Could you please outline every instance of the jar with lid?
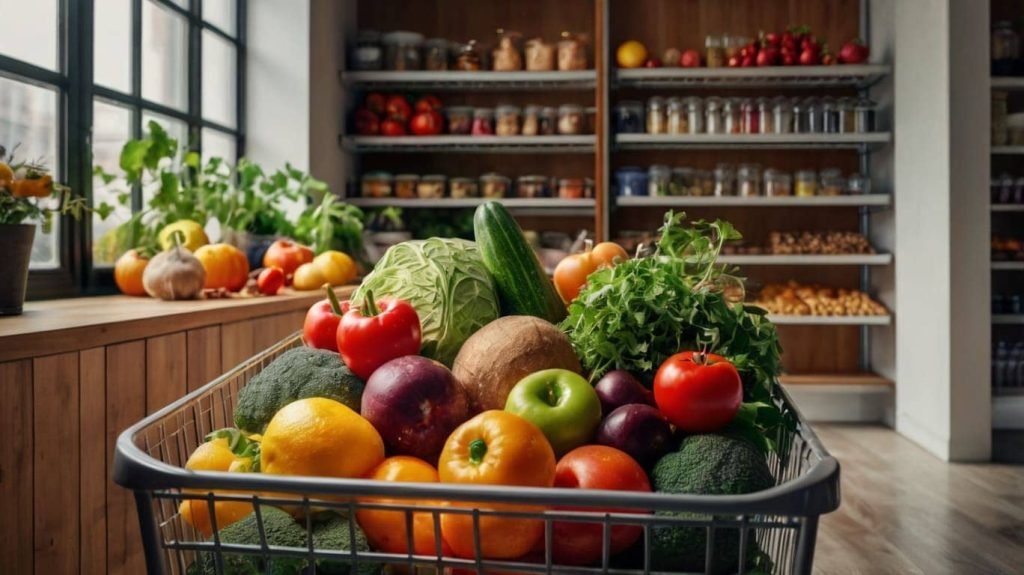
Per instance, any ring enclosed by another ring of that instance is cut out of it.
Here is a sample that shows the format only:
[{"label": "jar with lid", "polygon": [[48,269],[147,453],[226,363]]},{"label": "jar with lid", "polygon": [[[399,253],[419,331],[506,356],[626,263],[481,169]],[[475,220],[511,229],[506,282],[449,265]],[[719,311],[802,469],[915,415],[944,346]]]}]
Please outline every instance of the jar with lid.
[{"label": "jar with lid", "polygon": [[1020,56],[1020,38],[1010,21],[999,21],[994,25],[991,35],[991,74],[998,76],[1008,76],[1017,74],[1018,63]]},{"label": "jar with lid", "polygon": [[488,173],[480,176],[480,185],[483,197],[490,199],[503,198],[508,194],[511,182],[508,177],[495,173]]},{"label": "jar with lid", "polygon": [[394,193],[395,197],[403,199],[411,199],[417,196],[416,190],[420,179],[418,175],[414,174],[400,174],[395,176],[394,181]]},{"label": "jar with lid", "polygon": [[687,116],[687,133],[692,134],[700,134],[704,132],[704,103],[702,99],[698,97],[692,96],[685,99],[685,104]]},{"label": "jar with lid", "polygon": [[856,102],[854,109],[854,131],[857,133],[868,133],[874,131],[876,108],[876,103],[868,99],[862,99]]},{"label": "jar with lid", "polygon": [[562,104],[558,109],[557,133],[561,135],[578,135],[583,133],[584,129],[584,112],[582,106],[571,104]]},{"label": "jar with lid", "polygon": [[1013,194],[1008,203],[1016,204],[1019,205],[1024,204],[1024,176],[1016,179],[1014,183]]},{"label": "jar with lid", "polygon": [[736,184],[736,174],[732,165],[729,164],[719,163],[714,170],[714,186],[713,195],[719,197],[732,196],[736,196],[735,182]]},{"label": "jar with lid", "polygon": [[471,132],[473,136],[486,135],[494,135],[494,110],[490,108],[475,108],[473,114],[473,122]]},{"label": "jar with lid", "polygon": [[668,99],[666,103],[667,125],[667,133],[672,134],[685,134],[689,133],[688,116],[685,104],[680,98],[673,97]]},{"label": "jar with lid", "polygon": [[595,197],[595,193],[596,183],[594,179],[590,178],[584,178],[584,197],[589,199]]},{"label": "jar with lid", "polygon": [[377,31],[369,30],[359,31],[356,37],[355,45],[351,48],[350,69],[361,71],[374,70],[382,70],[384,58],[380,35]]},{"label": "jar with lid", "polygon": [[737,134],[742,133],[742,118],[741,103],[740,99],[728,98],[723,101],[722,109],[723,125],[724,134]]},{"label": "jar with lid", "polygon": [[521,33],[497,29],[498,41],[497,45],[492,52],[492,63],[494,71],[518,71],[523,69],[523,65],[521,47]]},{"label": "jar with lid", "polygon": [[467,135],[472,132],[474,113],[474,109],[469,107],[461,106],[451,106],[444,109],[447,119],[447,133],[455,135]]},{"label": "jar with lid", "polygon": [[614,107],[614,117],[617,134],[626,134],[643,133],[644,129],[644,107],[642,103],[638,101],[622,101]]},{"label": "jar with lid", "polygon": [[361,197],[376,198],[392,197],[393,193],[393,178],[391,174],[387,172],[371,172],[363,175],[361,181]]},{"label": "jar with lid", "polygon": [[707,67],[711,68],[724,67],[726,63],[726,59],[724,47],[723,36],[708,35],[705,40],[705,60]]},{"label": "jar with lid", "polygon": [[1004,91],[999,91],[993,90],[991,102],[991,141],[992,145],[999,146],[1007,145],[1009,141],[1008,114],[1008,93]]},{"label": "jar with lid", "polygon": [[525,68],[529,71],[551,71],[555,69],[555,48],[554,44],[546,42],[540,37],[527,40],[525,47]]},{"label": "jar with lid", "polygon": [[390,70],[402,71],[407,70],[422,70],[422,62],[420,52],[424,38],[422,34],[404,31],[396,31],[385,34],[381,37],[381,42],[384,48],[384,57],[385,67]]},{"label": "jar with lid", "polygon": [[451,178],[449,186],[450,197],[455,198],[474,198],[479,197],[479,191],[477,179],[462,177]]},{"label": "jar with lid", "polygon": [[687,167],[678,167],[671,170],[669,186],[669,195],[674,196],[684,196],[699,195],[699,193],[695,193],[691,190],[695,184],[694,169]]},{"label": "jar with lid", "polygon": [[498,105],[495,110],[495,134],[499,136],[512,136],[519,135],[520,131],[520,107],[509,105]]},{"label": "jar with lid", "polygon": [[425,40],[423,47],[423,55],[424,69],[431,71],[443,71],[448,69],[448,54],[449,44],[448,40],[439,38]]},{"label": "jar with lid", "polygon": [[990,202],[993,204],[1002,204],[1009,203],[1013,195],[1014,179],[1007,173],[1003,173],[997,178],[993,178],[990,183]]},{"label": "jar with lid", "polygon": [[736,178],[737,182],[737,195],[744,197],[760,196],[761,192],[761,169],[759,165],[755,164],[743,164],[738,167]]},{"label": "jar with lid", "polygon": [[698,185],[700,196],[713,196],[715,188],[715,180],[713,172],[708,170],[696,170],[694,173],[695,180]]},{"label": "jar with lid", "polygon": [[836,100],[836,112],[839,119],[839,133],[855,133],[855,114],[854,110],[856,103],[856,99],[848,97],[843,97]]},{"label": "jar with lid", "polygon": [[726,35],[723,38],[724,56],[727,61],[734,57],[739,57],[739,54],[743,47],[748,43],[747,39],[741,36]]},{"label": "jar with lid", "polygon": [[799,133],[806,133],[813,134],[822,133],[822,127],[821,102],[816,98],[812,97],[808,97],[801,102],[802,110],[797,119],[800,129]]},{"label": "jar with lid", "polygon": [[837,196],[842,194],[847,185],[846,179],[842,175],[841,169],[833,168],[827,168],[820,171],[820,182],[817,194],[823,196]]},{"label": "jar with lid", "polygon": [[774,133],[774,128],[771,105],[767,99],[763,98],[758,98],[756,102],[759,133],[764,134],[770,134]]},{"label": "jar with lid", "polygon": [[587,66],[586,36],[582,34],[576,34],[565,31],[558,42],[557,53],[557,64],[558,70],[563,71],[586,70]]},{"label": "jar with lid", "polygon": [[780,134],[793,133],[794,123],[793,119],[794,111],[794,104],[787,98],[783,97],[779,97],[772,101],[773,128],[775,133]]},{"label": "jar with lid", "polygon": [[842,119],[838,108],[838,104],[836,100],[830,97],[822,98],[821,104],[822,132],[828,134],[836,134],[841,132],[841,125]]},{"label": "jar with lid", "polygon": [[637,167],[624,167],[616,170],[615,175],[618,196],[646,196],[648,191],[647,172]]},{"label": "jar with lid", "polygon": [[553,135],[557,133],[558,111],[553,107],[543,107],[540,111],[538,126],[538,135]]},{"label": "jar with lid", "polygon": [[420,180],[417,186],[417,196],[421,199],[436,199],[444,197],[447,180],[446,176],[437,174],[424,175]]},{"label": "jar with lid", "polygon": [[669,167],[664,165],[652,165],[648,170],[648,191],[647,195],[652,196],[666,196],[670,195],[669,189],[671,177],[671,171]]},{"label": "jar with lid", "polygon": [[521,129],[520,133],[525,136],[536,136],[539,132],[539,125],[540,107],[533,105],[528,105],[523,110],[521,122]]},{"label": "jar with lid", "polygon": [[776,169],[767,169],[764,173],[764,195],[772,197],[789,196],[793,195],[792,184],[792,178],[790,174]]},{"label": "jar with lid", "polygon": [[455,59],[455,69],[461,71],[479,71],[483,69],[482,55],[476,40],[470,40],[469,42],[460,46]]},{"label": "jar with lid", "polygon": [[585,186],[583,178],[562,178],[558,180],[558,197],[562,199],[582,199],[585,195]]},{"label": "jar with lid", "polygon": [[752,99],[743,99],[740,104],[742,123],[742,133],[747,134],[756,134],[761,133],[759,109],[756,101]]},{"label": "jar with lid", "polygon": [[516,197],[523,198],[540,198],[549,197],[548,188],[549,178],[539,175],[526,175],[518,178],[516,185]]},{"label": "jar with lid", "polygon": [[801,197],[808,197],[817,195],[818,181],[818,174],[813,170],[801,170],[796,173],[795,178],[795,195]]},{"label": "jar with lid", "polygon": [[646,133],[651,134],[664,134],[667,130],[667,123],[665,105],[665,101],[661,98],[656,96],[648,99],[646,113]]},{"label": "jar with lid", "polygon": [[871,180],[869,176],[857,173],[855,174],[851,174],[847,179],[845,193],[852,195],[866,195],[871,193]]},{"label": "jar with lid", "polygon": [[722,112],[723,101],[719,98],[715,97],[711,97],[706,99],[704,103],[705,121],[705,130],[707,134],[720,134],[724,133],[724,126]]}]

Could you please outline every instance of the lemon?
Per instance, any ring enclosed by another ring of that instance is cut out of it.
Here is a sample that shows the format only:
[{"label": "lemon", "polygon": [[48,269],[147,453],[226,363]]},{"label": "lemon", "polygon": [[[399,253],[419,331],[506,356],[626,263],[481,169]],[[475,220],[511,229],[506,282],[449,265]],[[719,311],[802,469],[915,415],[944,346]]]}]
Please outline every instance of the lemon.
[{"label": "lemon", "polygon": [[[228,471],[237,466],[239,460],[229,447],[226,438],[218,438],[200,445],[190,456],[184,468],[194,471]],[[207,537],[212,536],[213,528],[208,500],[188,499],[181,502],[179,510],[183,520]],[[217,529],[221,529],[245,517],[254,511],[250,503],[239,501],[214,501],[214,509]],[[187,493],[201,493],[196,490],[186,490]]]},{"label": "lemon", "polygon": [[629,40],[619,46],[616,53],[617,63],[620,68],[638,68],[643,66],[648,54],[646,47],[641,42],[634,40]]},{"label": "lemon", "polygon": [[200,247],[210,242],[201,224],[191,220],[179,220],[163,227],[160,231],[158,235],[159,242],[162,250],[169,250],[175,246],[174,233],[180,231],[184,236],[181,245],[193,253]]},{"label": "lemon", "polygon": [[313,263],[321,272],[326,282],[333,286],[340,286],[348,283],[354,280],[357,275],[355,262],[346,254],[342,252],[333,250],[328,250],[315,257]]}]

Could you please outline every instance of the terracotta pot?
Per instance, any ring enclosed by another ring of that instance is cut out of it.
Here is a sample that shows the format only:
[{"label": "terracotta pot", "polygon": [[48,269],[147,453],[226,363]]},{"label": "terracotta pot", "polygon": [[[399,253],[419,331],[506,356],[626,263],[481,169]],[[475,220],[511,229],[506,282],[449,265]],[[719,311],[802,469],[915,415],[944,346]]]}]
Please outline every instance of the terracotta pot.
[{"label": "terracotta pot", "polygon": [[31,224],[0,224],[0,245],[4,246],[5,257],[0,258],[0,315],[18,315],[22,313],[25,296],[32,247],[36,226]]}]

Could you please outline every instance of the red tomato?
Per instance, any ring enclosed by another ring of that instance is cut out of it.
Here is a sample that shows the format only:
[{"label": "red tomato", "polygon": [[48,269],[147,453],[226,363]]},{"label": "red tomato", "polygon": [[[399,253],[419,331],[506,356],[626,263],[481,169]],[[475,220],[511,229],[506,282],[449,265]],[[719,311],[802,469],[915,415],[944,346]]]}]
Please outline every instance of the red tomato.
[{"label": "red tomato", "polygon": [[384,113],[387,98],[383,94],[374,92],[367,95],[365,99],[365,107],[374,113],[379,115]]},{"label": "red tomato", "polygon": [[366,108],[361,108],[356,111],[354,120],[356,132],[360,135],[374,135],[379,133],[380,129],[380,123],[377,114]]},{"label": "red tomato", "polygon": [[381,134],[385,136],[402,136],[407,134],[404,123],[393,119],[386,119],[381,124]]},{"label": "red tomato", "polygon": [[779,53],[777,49],[770,46],[766,46],[756,55],[756,65],[760,67],[763,66],[772,66],[776,65],[779,59]]},{"label": "red tomato", "polygon": [[413,116],[410,126],[411,133],[419,136],[440,134],[443,126],[443,119],[438,112],[430,111],[420,112]]},{"label": "red tomato", "polygon": [[867,61],[869,54],[869,49],[860,39],[855,39],[844,44],[839,51],[839,61],[846,64],[857,64]]},{"label": "red tomato", "polygon": [[436,96],[428,95],[420,98],[416,103],[414,107],[414,112],[438,112],[443,106],[440,100]]},{"label": "red tomato", "polygon": [[411,115],[412,111],[411,107],[408,101],[404,96],[398,95],[393,95],[388,97],[385,107],[386,116],[390,119],[405,123]]},{"label": "red tomato", "polygon": [[787,66],[792,66],[797,64],[798,58],[797,54],[793,51],[783,50],[782,55],[782,65]]},{"label": "red tomato", "polygon": [[[626,453],[611,447],[600,445],[586,445],[570,451],[556,464],[555,487],[647,492],[651,491],[649,480],[640,465]],[[590,565],[598,562],[602,559],[603,529],[601,523],[562,522],[556,521],[553,525],[553,557],[556,563],[571,565]],[[636,542],[642,534],[642,528],[638,525],[619,525],[611,527],[610,542],[610,551],[612,555],[622,552]],[[564,510],[612,512],[632,512],[627,509],[603,509],[559,507]]]},{"label": "red tomato", "polygon": [[799,57],[799,63],[806,66],[811,65],[816,65],[820,64],[820,57],[819,53],[816,49],[808,47],[803,49]]},{"label": "red tomato", "polygon": [[662,67],[662,63],[660,59],[656,58],[648,58],[643,65],[647,68],[658,68]]},{"label": "red tomato", "polygon": [[260,293],[266,295],[276,295],[285,284],[285,274],[279,267],[273,266],[262,269],[257,278],[257,288]]},{"label": "red tomato", "polygon": [[660,411],[679,429],[692,433],[716,431],[728,425],[734,418],[741,404],[743,391],[741,378],[735,367],[726,359],[718,355],[687,351],[675,354],[662,363],[655,376],[654,389],[655,401]]}]

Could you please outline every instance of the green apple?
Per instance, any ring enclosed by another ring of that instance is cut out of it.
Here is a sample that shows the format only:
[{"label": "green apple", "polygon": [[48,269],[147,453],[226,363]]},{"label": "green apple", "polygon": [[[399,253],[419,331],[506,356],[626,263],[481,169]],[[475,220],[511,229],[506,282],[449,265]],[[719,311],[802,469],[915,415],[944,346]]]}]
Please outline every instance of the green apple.
[{"label": "green apple", "polygon": [[601,419],[601,403],[595,390],[585,379],[576,373],[565,369],[547,369],[532,374],[520,380],[511,390],[506,402],[505,410],[520,416],[537,426],[548,439],[558,457],[590,441]]}]

